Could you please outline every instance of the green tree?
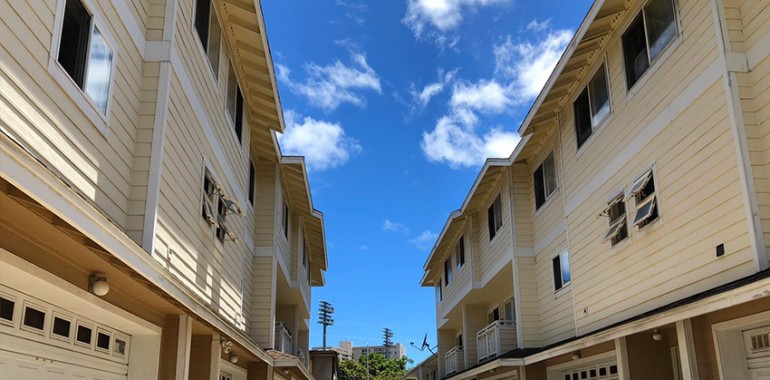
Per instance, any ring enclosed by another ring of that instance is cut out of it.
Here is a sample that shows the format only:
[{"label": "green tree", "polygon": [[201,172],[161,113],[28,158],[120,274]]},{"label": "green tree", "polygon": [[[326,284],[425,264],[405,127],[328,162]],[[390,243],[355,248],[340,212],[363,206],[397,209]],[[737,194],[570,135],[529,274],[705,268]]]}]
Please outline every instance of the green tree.
[{"label": "green tree", "polygon": [[369,371],[369,380],[403,380],[406,373],[407,364],[414,362],[406,357],[399,359],[387,359],[382,355],[373,353],[361,357],[358,361],[354,360],[343,361],[340,365],[340,380],[367,380],[367,362]]}]

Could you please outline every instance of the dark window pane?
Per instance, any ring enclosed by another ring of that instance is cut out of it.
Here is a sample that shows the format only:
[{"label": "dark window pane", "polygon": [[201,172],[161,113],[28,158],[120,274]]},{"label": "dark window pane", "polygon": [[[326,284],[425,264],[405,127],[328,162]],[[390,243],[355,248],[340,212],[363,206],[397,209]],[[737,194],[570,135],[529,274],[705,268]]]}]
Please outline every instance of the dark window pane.
[{"label": "dark window pane", "polygon": [[495,229],[498,230],[502,227],[502,208],[501,199],[500,195],[498,195],[494,202],[495,210],[495,215],[494,213],[495,221]]},{"label": "dark window pane", "polygon": [[494,227],[494,216],[495,212],[494,207],[494,202],[488,209],[488,223],[489,239],[491,240],[495,237],[496,231]]},{"label": "dark window pane", "polygon": [[91,17],[83,5],[80,0],[67,0],[65,8],[59,50],[57,60],[79,87],[83,88],[91,20]]},{"label": "dark window pane", "polygon": [[651,0],[645,7],[644,11],[647,30],[647,35],[650,48],[650,60],[655,61],[674,38],[677,33],[674,8],[672,0]]},{"label": "dark window pane", "polygon": [[10,321],[13,319],[14,308],[15,306],[15,302],[4,298],[0,298],[0,318]]},{"label": "dark window pane", "polygon": [[629,90],[646,71],[649,67],[649,60],[647,54],[644,26],[641,13],[638,18],[633,22],[622,38],[623,44],[623,49],[627,81],[627,85]]},{"label": "dark window pane", "polygon": [[254,205],[255,193],[255,168],[253,162],[250,162],[249,171],[249,185],[248,190],[249,200],[252,205]]},{"label": "dark window pane", "polygon": [[589,100],[588,89],[585,89],[578,97],[575,101],[573,108],[574,108],[575,125],[577,140],[577,145],[579,149],[592,134],[592,127],[591,114]]},{"label": "dark window pane", "polygon": [[76,336],[76,340],[79,342],[91,345],[92,329],[88,327],[82,326],[78,326]]},{"label": "dark window pane", "polygon": [[557,290],[561,289],[562,285],[561,265],[559,256],[557,256],[553,258],[553,271],[554,285],[554,289]]},{"label": "dark window pane", "polygon": [[43,329],[44,325],[45,316],[45,312],[30,307],[26,307],[23,320],[23,324],[26,326],[41,330]]},{"label": "dark window pane", "polygon": [[234,125],[236,134],[239,142],[243,141],[242,140],[243,118],[243,104],[244,100],[241,91],[240,87],[238,85],[237,89],[236,98],[235,121]]},{"label": "dark window pane", "polygon": [[125,355],[126,347],[126,341],[122,339],[117,338],[115,339],[114,348],[114,352],[121,355]]},{"label": "dark window pane", "polygon": [[209,20],[210,4],[210,0],[196,0],[195,19],[195,27],[198,35],[205,50],[207,49],[208,35],[209,31]]},{"label": "dark window pane", "polygon": [[595,377],[597,376],[597,372],[596,369],[591,369],[590,372],[590,377]]},{"label": "dark window pane", "polygon": [[97,340],[96,344],[98,348],[103,348],[101,349],[109,350],[109,347],[111,339],[110,335],[100,332],[98,332],[97,336]]},{"label": "dark window pane", "polygon": [[546,200],[543,168],[541,164],[536,170],[533,175],[534,187],[535,192],[536,208],[540,208],[544,204]]},{"label": "dark window pane", "polygon": [[53,334],[58,335],[64,337],[69,337],[70,335],[71,322],[67,320],[58,317],[54,317],[53,325],[52,330]]},{"label": "dark window pane", "polygon": [[607,375],[607,371],[606,367],[603,367],[599,368],[599,375],[601,376],[605,376]]},{"label": "dark window pane", "polygon": [[609,92],[605,68],[602,64],[596,73],[589,84],[590,99],[592,119],[592,126],[596,127],[606,118],[610,111],[610,107]]},{"label": "dark window pane", "polygon": [[609,369],[610,374],[617,374],[617,365],[611,365]]}]

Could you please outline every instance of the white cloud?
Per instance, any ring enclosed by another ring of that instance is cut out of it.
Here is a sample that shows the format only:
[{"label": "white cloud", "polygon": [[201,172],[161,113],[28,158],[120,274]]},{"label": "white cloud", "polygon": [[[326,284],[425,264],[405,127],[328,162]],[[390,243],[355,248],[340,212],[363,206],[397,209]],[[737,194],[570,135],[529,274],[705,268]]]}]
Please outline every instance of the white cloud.
[{"label": "white cloud", "polygon": [[286,131],[277,137],[284,154],[305,156],[307,165],[309,170],[321,171],[339,166],[347,162],[350,156],[360,151],[361,147],[356,140],[348,136],[340,124],[317,120],[308,117],[303,118],[290,111],[285,116]]},{"label": "white cloud", "polygon": [[336,5],[345,8],[345,16],[349,18],[355,22],[359,25],[363,25],[365,21],[365,15],[368,10],[368,6],[364,3],[360,1],[354,1],[336,0]]},{"label": "white cloud", "polygon": [[410,93],[417,106],[412,109],[415,111],[425,108],[432,98],[442,92],[447,85],[452,82],[458,71],[457,69],[444,73],[442,69],[438,69],[439,75],[438,81],[428,84],[419,91],[416,90],[414,84],[411,84],[411,88]]},{"label": "white cloud", "polygon": [[405,234],[409,232],[409,229],[403,224],[394,222],[388,219],[384,219],[386,220],[383,223],[383,230],[389,232],[396,232]]},{"label": "white cloud", "polygon": [[451,117],[445,116],[440,119],[433,131],[423,133],[422,149],[427,158],[433,162],[440,162],[449,164],[453,168],[473,166],[484,162],[486,158],[492,157],[503,158],[509,156],[519,139],[517,134],[499,129],[493,129],[480,136],[476,133],[475,128]]},{"label": "white cloud", "polygon": [[419,249],[426,250],[432,248],[438,236],[437,234],[428,230],[423,232],[418,236],[409,241],[414,245]]},{"label": "white cloud", "polygon": [[417,39],[425,39],[432,40],[440,49],[455,48],[459,40],[459,35],[453,31],[463,22],[464,13],[472,12],[480,7],[511,2],[509,0],[407,0],[407,12],[401,22],[411,29]]},{"label": "white cloud", "polygon": [[544,39],[533,43],[528,41],[514,43],[510,36],[501,44],[494,47],[495,63],[495,75],[511,80],[513,88],[511,92],[517,102],[522,103],[530,101],[539,94],[573,35],[572,30],[558,30],[548,32]]},{"label": "white cloud", "polygon": [[490,81],[482,80],[476,83],[460,82],[454,86],[450,104],[454,109],[463,108],[488,113],[499,113],[505,110],[511,102],[505,88],[495,81]]},{"label": "white cloud", "polygon": [[533,19],[527,26],[528,31],[529,30],[535,31],[537,32],[546,30],[549,26],[550,22],[550,19],[549,19],[542,21],[538,21],[537,19]]},{"label": "white cloud", "polygon": [[285,65],[277,64],[278,78],[292,90],[307,97],[312,104],[326,110],[333,110],[343,103],[349,103],[359,106],[365,106],[365,100],[359,91],[368,90],[378,93],[382,93],[380,79],[376,72],[368,65],[365,55],[358,53],[352,53],[351,59],[352,65],[346,65],[338,60],[331,64],[324,66],[320,66],[313,62],[306,64],[305,69],[307,76],[304,82],[294,81],[290,76],[291,72]]}]

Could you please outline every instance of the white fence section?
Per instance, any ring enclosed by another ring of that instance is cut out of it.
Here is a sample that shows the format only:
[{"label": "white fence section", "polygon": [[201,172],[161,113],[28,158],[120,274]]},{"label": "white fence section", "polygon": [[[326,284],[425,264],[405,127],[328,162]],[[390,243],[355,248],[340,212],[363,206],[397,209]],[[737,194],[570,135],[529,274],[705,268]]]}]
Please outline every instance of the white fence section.
[{"label": "white fence section", "polygon": [[478,359],[479,363],[498,356],[516,348],[517,344],[516,327],[515,321],[503,320],[498,320],[480,330],[477,334],[477,343]]}]

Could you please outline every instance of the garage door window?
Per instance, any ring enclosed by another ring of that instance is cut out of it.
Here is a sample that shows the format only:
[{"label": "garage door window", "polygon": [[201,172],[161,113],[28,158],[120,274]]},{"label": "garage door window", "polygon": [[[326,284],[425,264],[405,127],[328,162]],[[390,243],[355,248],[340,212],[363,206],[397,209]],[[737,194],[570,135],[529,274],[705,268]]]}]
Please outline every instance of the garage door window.
[{"label": "garage door window", "polygon": [[93,331],[92,328],[82,325],[78,325],[77,330],[76,339],[76,343],[83,345],[91,346],[91,343]]},{"label": "garage door window", "polygon": [[11,322],[13,321],[13,317],[15,302],[7,298],[0,297],[0,322],[4,321]]},{"label": "garage door window", "polygon": [[23,325],[33,329],[42,331],[44,327],[45,316],[45,312],[38,309],[30,306],[26,306],[25,309],[23,321]]},{"label": "garage door window", "polygon": [[109,353],[111,339],[111,335],[109,333],[105,332],[100,329],[97,334],[96,347],[96,349],[105,352]]},{"label": "garage door window", "polygon": [[71,321],[55,315],[53,322],[52,331],[52,335],[55,337],[60,337],[69,339],[71,332]]},{"label": "garage door window", "polygon": [[119,356],[125,356],[126,350],[127,342],[125,338],[121,338],[117,337],[115,338],[114,347],[114,354],[118,355]]}]

